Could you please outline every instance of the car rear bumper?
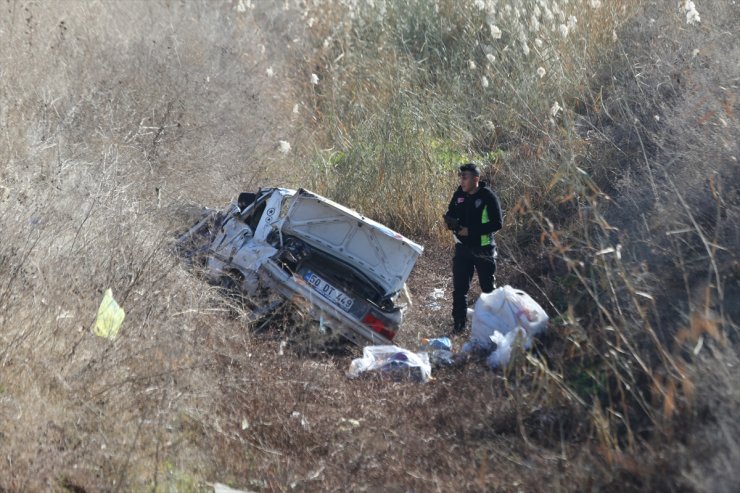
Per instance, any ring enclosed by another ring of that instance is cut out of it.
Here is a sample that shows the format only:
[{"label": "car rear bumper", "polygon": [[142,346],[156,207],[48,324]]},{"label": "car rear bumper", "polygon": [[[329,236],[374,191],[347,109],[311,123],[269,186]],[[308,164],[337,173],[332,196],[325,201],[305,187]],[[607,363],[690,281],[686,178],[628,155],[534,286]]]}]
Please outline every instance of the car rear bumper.
[{"label": "car rear bumper", "polygon": [[303,299],[307,301],[308,308],[311,316],[317,320],[323,320],[324,324],[336,331],[359,346],[372,345],[380,345],[393,344],[390,340],[374,331],[349,315],[341,309],[316,292],[300,277],[287,273],[272,261],[268,260],[261,265],[258,272],[262,284],[275,290],[288,299],[292,301]]}]

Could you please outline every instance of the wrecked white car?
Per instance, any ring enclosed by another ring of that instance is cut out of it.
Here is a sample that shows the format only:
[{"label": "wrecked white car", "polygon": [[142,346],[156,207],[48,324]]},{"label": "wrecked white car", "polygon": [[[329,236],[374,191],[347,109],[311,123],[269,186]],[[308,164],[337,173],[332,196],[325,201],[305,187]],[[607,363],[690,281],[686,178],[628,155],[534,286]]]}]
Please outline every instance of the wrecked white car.
[{"label": "wrecked white car", "polygon": [[203,218],[177,240],[178,249],[191,259],[199,259],[211,281],[238,289],[260,309],[265,310],[268,305],[259,306],[266,293],[279,293],[284,300],[307,300],[310,316],[326,327],[361,346],[372,344],[390,344],[399,329],[408,300],[405,283],[423,247],[382,225],[328,199],[303,189],[263,188],[256,194],[242,193],[237,200],[221,211],[207,211]]}]

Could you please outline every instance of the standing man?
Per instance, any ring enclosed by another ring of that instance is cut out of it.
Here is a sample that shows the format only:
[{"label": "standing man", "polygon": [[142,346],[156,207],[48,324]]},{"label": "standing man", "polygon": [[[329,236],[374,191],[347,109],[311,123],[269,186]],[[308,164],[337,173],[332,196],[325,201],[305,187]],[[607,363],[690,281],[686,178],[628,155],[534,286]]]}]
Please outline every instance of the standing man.
[{"label": "standing man", "polygon": [[467,311],[467,297],[474,270],[476,271],[482,292],[489,293],[495,288],[496,250],[493,233],[502,228],[502,215],[499,199],[486,183],[480,181],[480,169],[473,163],[468,163],[459,167],[459,177],[460,185],[453,195],[444,219],[448,229],[453,231],[456,244],[452,265],[453,277],[453,300],[452,315],[454,323],[453,332],[459,333],[465,330]]}]

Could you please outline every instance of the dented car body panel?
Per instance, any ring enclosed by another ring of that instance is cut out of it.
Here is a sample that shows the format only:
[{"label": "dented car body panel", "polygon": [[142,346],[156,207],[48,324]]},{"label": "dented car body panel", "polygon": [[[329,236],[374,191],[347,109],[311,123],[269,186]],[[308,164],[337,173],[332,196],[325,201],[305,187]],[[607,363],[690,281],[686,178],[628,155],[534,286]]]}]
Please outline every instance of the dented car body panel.
[{"label": "dented car body panel", "polygon": [[387,295],[401,290],[422,250],[421,246],[382,225],[330,200],[306,191],[299,191],[292,199],[287,215],[282,221],[281,229],[302,239],[315,247],[329,251],[349,264],[355,265],[382,287]]},{"label": "dented car body panel", "polygon": [[241,291],[257,305],[266,292],[279,294],[289,301],[305,305],[312,318],[358,345],[390,343],[401,325],[406,306],[403,302],[406,281],[423,247],[384,226],[326,198],[308,191],[269,187],[254,194],[245,194],[221,211],[210,211],[186,233],[178,238],[178,248],[184,252],[195,252],[203,261],[207,277],[214,283],[227,284]]}]

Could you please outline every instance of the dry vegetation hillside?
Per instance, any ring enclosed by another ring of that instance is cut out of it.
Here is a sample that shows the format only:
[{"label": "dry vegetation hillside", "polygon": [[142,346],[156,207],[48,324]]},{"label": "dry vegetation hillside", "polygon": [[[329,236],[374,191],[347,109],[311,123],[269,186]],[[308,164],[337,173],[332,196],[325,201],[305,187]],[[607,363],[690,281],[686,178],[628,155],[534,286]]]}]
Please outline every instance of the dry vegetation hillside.
[{"label": "dry vegetation hillside", "polygon": [[[738,102],[740,8],[734,1],[522,0],[473,2],[413,0],[339,1],[0,1],[0,491],[212,491],[215,482],[250,491],[737,491],[740,442],[737,340],[739,281]],[[357,349],[318,352],[301,334],[301,313],[283,313],[261,334],[253,334],[241,308],[184,268],[170,250],[173,233],[187,224],[192,206],[221,206],[241,191],[269,185],[309,186],[402,231],[428,247],[409,281],[416,302],[398,343],[413,349],[419,337],[445,333],[448,304],[433,312],[428,297],[436,287],[450,292],[448,239],[438,231],[437,218],[455,184],[456,165],[471,158],[481,162],[508,210],[500,237],[501,280],[531,292],[553,317],[552,329],[529,355],[518,355],[507,370],[495,372],[476,360],[437,373],[430,384],[348,380],[344,374]],[[108,287],[127,312],[117,340],[98,339],[91,332],[97,306]]]}]

